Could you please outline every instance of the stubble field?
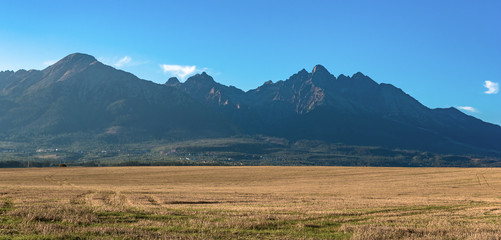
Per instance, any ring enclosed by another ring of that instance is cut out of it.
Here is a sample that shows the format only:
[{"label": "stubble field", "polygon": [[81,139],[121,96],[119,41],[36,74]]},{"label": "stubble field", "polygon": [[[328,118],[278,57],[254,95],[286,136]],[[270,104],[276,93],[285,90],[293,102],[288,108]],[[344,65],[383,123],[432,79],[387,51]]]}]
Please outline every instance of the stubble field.
[{"label": "stubble field", "polygon": [[50,168],[28,169],[0,169],[0,239],[118,239],[334,239],[385,239],[389,238],[436,239],[499,239],[501,235],[501,169],[441,168],[378,168],[356,167],[108,167],[104,168]]}]

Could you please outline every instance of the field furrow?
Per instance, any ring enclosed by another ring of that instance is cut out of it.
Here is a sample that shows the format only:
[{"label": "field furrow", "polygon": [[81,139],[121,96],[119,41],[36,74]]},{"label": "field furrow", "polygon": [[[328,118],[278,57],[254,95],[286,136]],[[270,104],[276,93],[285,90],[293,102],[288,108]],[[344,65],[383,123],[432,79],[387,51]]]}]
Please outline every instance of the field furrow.
[{"label": "field furrow", "polygon": [[501,220],[501,169],[421,168],[316,167],[109,167],[105,168],[49,168],[27,169],[0,169],[0,238],[57,239],[75,238],[95,239],[346,239],[499,239]]}]

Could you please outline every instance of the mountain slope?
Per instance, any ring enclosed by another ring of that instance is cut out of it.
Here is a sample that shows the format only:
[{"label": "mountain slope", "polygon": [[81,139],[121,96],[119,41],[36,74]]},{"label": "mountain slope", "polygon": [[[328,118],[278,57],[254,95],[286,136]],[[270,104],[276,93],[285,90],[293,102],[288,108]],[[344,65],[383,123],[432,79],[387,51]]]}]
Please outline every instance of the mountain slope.
[{"label": "mountain slope", "polygon": [[174,89],[139,79],[132,74],[115,69],[99,62],[91,56],[83,54],[73,54],[64,58],[55,64],[41,71],[19,71],[15,73],[10,72],[8,77],[0,80],[2,87],[0,104],[5,107],[0,116],[0,130],[15,135],[38,134],[61,134],[83,132],[89,132],[106,137],[124,137],[134,139],[163,138],[182,138],[225,136],[235,134],[235,128],[217,113],[206,108],[185,94]]},{"label": "mountain slope", "polygon": [[172,78],[162,85],[140,79],[131,74],[103,64],[90,55],[76,53],[68,56],[44,70],[25,70],[0,72],[0,139],[38,139],[48,136],[84,135],[113,142],[135,142],[156,139],[172,140],[232,136],[245,134],[281,137],[294,141],[304,139],[321,140],[326,142],[453,153],[474,153],[501,154],[501,127],[469,116],[453,108],[443,109],[430,109],[392,84],[377,83],[360,72],[350,76],[334,76],[319,64],[310,72],[303,69],[286,80],[273,83],[269,81],[257,88],[246,92],[231,86],[222,85],[205,73],[194,75],[181,84],[178,79]]},{"label": "mountain slope", "polygon": [[203,72],[202,74],[197,74],[187,79],[184,83],[180,83],[177,78],[171,78],[164,84],[167,86],[173,87],[186,93],[206,106],[226,116],[228,120],[235,124],[246,133],[257,134],[262,133],[263,120],[259,117],[258,113],[248,106],[245,100],[246,96],[245,92],[233,86],[226,86],[216,82],[212,77]]},{"label": "mountain slope", "polygon": [[[252,112],[260,126],[259,133],[291,139],[313,139],[350,144],[380,146],[446,152],[501,152],[501,127],[487,123],[463,113],[453,108],[447,109],[429,109],[401,90],[390,84],[379,84],[361,73],[357,73],[350,77],[341,75],[337,78],[329,73],[322,65],[316,65],[311,73],[303,69],[286,80],[274,83],[270,81],[257,88],[244,93],[230,93],[226,87],[212,81],[208,86],[202,87],[191,83],[190,79],[184,83],[180,83],[177,87],[209,106],[219,105],[205,96],[209,96],[213,91],[208,89],[218,89],[225,103],[237,103],[247,108],[247,112]],[[232,107],[232,115],[238,114],[239,110]],[[241,122],[236,122],[240,127],[245,125]]]}]

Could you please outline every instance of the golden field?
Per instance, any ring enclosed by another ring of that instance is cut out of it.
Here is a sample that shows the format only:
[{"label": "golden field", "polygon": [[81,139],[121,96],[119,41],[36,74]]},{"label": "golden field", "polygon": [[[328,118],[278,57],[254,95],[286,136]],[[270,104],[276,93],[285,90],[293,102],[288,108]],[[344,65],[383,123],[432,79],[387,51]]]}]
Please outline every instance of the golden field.
[{"label": "golden field", "polygon": [[501,169],[441,168],[378,168],[356,167],[133,167],[71,168],[0,169],[0,239],[257,239],[460,239],[501,239]]}]

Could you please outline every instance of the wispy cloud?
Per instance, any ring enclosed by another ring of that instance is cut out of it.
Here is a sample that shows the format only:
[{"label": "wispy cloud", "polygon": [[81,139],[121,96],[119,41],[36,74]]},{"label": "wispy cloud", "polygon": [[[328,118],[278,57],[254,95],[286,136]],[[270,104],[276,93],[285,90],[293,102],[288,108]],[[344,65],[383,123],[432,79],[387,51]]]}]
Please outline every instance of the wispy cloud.
[{"label": "wispy cloud", "polygon": [[456,108],[463,110],[474,113],[478,113],[478,110],[473,107],[469,106],[459,106]]},{"label": "wispy cloud", "polygon": [[485,81],[483,86],[487,88],[487,90],[483,93],[488,94],[497,94],[499,91],[499,84],[495,82],[489,81]]},{"label": "wispy cloud", "polygon": [[203,69],[198,69],[195,65],[191,66],[185,65],[187,66],[179,65],[173,65],[163,64],[159,66],[162,68],[163,72],[172,76],[175,76],[183,80],[189,75],[195,73],[203,71]]},{"label": "wispy cloud", "polygon": [[136,59],[133,60],[133,58],[129,56],[125,56],[123,57],[99,57],[98,60],[103,63],[107,65],[113,66],[117,68],[126,67],[130,67],[147,64],[150,62],[148,61],[139,61]]},{"label": "wispy cloud", "polygon": [[56,63],[58,61],[54,60],[46,60],[48,61],[44,61],[43,64],[45,66],[50,66]]},{"label": "wispy cloud", "polygon": [[120,59],[113,64],[116,67],[121,67],[127,65],[127,64],[131,63],[132,59],[132,58],[128,56],[124,56],[124,57]]}]

